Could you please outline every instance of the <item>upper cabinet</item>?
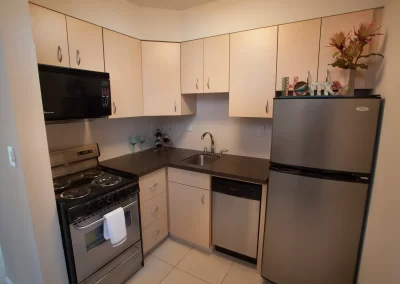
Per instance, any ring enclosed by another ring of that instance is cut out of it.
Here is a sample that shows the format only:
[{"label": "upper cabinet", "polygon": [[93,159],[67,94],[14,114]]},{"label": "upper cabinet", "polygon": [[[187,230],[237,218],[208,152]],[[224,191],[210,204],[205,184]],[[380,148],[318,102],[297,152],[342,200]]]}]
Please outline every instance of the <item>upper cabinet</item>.
[{"label": "upper cabinet", "polygon": [[[370,23],[373,19],[374,10],[368,10],[364,11],[323,18],[322,19],[320,47],[318,78],[319,81],[325,81],[328,71],[328,79],[330,82],[335,81],[342,81],[341,79],[348,75],[348,70],[344,70],[337,67],[328,66],[334,61],[333,55],[336,51],[336,49],[332,47],[328,47],[330,42],[330,38],[336,33],[342,31],[346,34],[351,31],[354,32],[354,27],[356,30],[361,23]],[[355,87],[357,89],[361,89],[366,88],[366,71],[357,69],[357,73]],[[363,49],[366,54],[370,51],[368,45]],[[366,62],[366,58],[359,61],[359,63]]]},{"label": "upper cabinet", "polygon": [[181,88],[182,94],[186,94],[203,93],[203,83],[204,61],[204,39],[199,39],[201,40],[197,40],[181,43]]},{"label": "upper cabinet", "polygon": [[104,72],[104,58],[103,51],[102,28],[98,26],[73,18],[67,16],[68,41],[70,54],[70,64],[72,68],[82,69],[95,71]]},{"label": "upper cabinet", "polygon": [[230,66],[229,58],[229,35],[223,35],[204,39],[204,93],[212,93],[229,92],[229,64]]},{"label": "upper cabinet", "polygon": [[321,19],[311,20],[282,25],[279,26],[278,41],[277,77],[276,84],[276,90],[281,91],[282,89],[282,77],[289,77],[291,82],[293,81],[293,77],[298,77],[300,82],[301,81],[307,82],[308,71],[310,74],[310,79],[317,82],[318,66],[319,43],[320,33]]},{"label": "upper cabinet", "polygon": [[180,43],[154,42],[142,41],[142,59],[144,110],[144,115],[148,116],[163,115],[181,115],[181,97],[180,74]]},{"label": "upper cabinet", "polygon": [[38,63],[43,64],[65,67],[69,67],[69,57],[67,33],[66,23],[66,19],[65,15],[34,5],[29,3],[33,37],[36,48],[36,52]]},{"label": "upper cabinet", "polygon": [[109,118],[134,117],[143,115],[142,68],[141,43],[139,40],[105,29],[103,30],[104,42],[104,49],[105,69],[110,75],[112,99],[112,114]]},{"label": "upper cabinet", "polygon": [[229,115],[243,117],[258,117],[271,118],[273,114],[273,99],[275,95],[276,68],[277,50],[277,33],[278,29],[275,25],[274,27],[265,28],[242,32],[232,34],[230,38],[230,83],[229,106]]}]

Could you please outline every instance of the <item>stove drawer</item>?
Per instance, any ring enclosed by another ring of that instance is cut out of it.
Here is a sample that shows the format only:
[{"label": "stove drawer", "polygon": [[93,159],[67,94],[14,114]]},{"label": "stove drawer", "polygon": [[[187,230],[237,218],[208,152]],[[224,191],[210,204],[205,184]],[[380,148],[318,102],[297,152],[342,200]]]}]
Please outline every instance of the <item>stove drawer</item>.
[{"label": "stove drawer", "polygon": [[165,215],[159,219],[143,230],[142,234],[143,240],[143,250],[144,254],[146,253],[161,241],[168,236],[168,222],[167,215]]},{"label": "stove drawer", "polygon": [[146,228],[147,227],[161,217],[167,214],[167,199],[166,192],[164,192],[145,202],[141,205],[141,221],[142,229]]},{"label": "stove drawer", "polygon": [[158,170],[139,178],[140,196],[140,203],[142,204],[146,201],[161,193],[166,191],[166,173],[165,168],[161,168],[163,169]]}]

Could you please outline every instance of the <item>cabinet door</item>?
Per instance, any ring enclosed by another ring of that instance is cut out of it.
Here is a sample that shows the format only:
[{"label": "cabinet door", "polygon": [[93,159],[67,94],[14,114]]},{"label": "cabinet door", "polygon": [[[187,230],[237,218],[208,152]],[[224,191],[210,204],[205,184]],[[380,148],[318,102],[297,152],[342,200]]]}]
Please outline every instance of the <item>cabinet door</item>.
[{"label": "cabinet door", "polygon": [[273,99],[275,95],[276,67],[277,43],[277,26],[231,34],[230,53],[230,76],[229,115],[241,117],[262,117],[271,118],[273,114]]},{"label": "cabinet door", "polygon": [[184,185],[171,182],[169,182],[169,207],[170,229],[171,234],[190,242],[205,248],[210,248],[210,191]]},{"label": "cabinet door", "polygon": [[221,35],[223,36],[218,36],[204,39],[204,93],[208,93],[229,92],[229,35]]},{"label": "cabinet door", "polygon": [[181,101],[180,78],[180,43],[152,42],[142,41],[143,90],[144,102],[144,115],[148,116],[167,115],[181,115]]},{"label": "cabinet door", "polygon": [[70,64],[72,68],[104,72],[103,38],[102,37],[102,28],[98,26],[73,18],[67,16],[68,41],[70,53]]},{"label": "cabinet door", "polygon": [[321,19],[316,19],[314,20],[304,21],[290,24],[280,25],[278,35],[278,48],[277,71],[276,90],[282,90],[282,77],[289,77],[291,82],[295,76],[299,77],[299,81],[307,82],[308,71],[310,74],[310,80],[317,81],[318,64],[319,44]]},{"label": "cabinet door", "polygon": [[203,74],[204,70],[203,68],[204,64],[203,59],[203,48],[204,44],[203,39],[198,40],[181,43],[181,74],[182,94],[203,93]]},{"label": "cabinet door", "polygon": [[105,71],[109,73],[111,82],[111,94],[113,109],[110,118],[133,117],[143,115],[142,75],[141,44],[139,40],[112,31],[105,29],[103,30],[104,40],[104,49]]},{"label": "cabinet door", "polygon": [[69,57],[66,22],[66,18],[65,15],[40,7],[29,3],[33,38],[36,48],[36,52],[38,63],[65,67],[69,67]]},{"label": "cabinet door", "polygon": [[[330,38],[336,33],[342,31],[346,34],[351,31],[354,35],[354,28],[358,29],[359,24],[364,22],[368,23],[373,20],[373,9],[364,11],[323,18],[322,21],[321,31],[320,50],[319,64],[318,77],[318,81],[325,81],[327,73],[328,71],[328,78],[329,82],[338,81],[343,81],[343,77],[348,76],[348,70],[344,70],[339,68],[328,65],[334,62],[333,55],[337,50],[333,47],[329,47]],[[356,77],[355,88],[358,89],[366,88],[366,80],[365,78],[366,70],[358,70]],[[368,46],[364,50],[365,54],[369,53]],[[360,63],[367,62],[366,58],[360,61]]]}]

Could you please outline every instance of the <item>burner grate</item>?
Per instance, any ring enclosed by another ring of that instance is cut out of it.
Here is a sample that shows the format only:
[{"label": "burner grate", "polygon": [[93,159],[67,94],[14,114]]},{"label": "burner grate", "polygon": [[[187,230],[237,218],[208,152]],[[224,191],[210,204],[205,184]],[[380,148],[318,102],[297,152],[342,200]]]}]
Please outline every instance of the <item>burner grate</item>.
[{"label": "burner grate", "polygon": [[60,196],[64,199],[77,199],[82,198],[90,194],[91,190],[90,188],[86,187],[79,187],[77,188],[71,189],[63,192]]},{"label": "burner grate", "polygon": [[104,175],[94,179],[91,183],[91,184],[100,186],[105,187],[113,186],[119,184],[122,180],[122,178],[118,176],[110,175]]}]

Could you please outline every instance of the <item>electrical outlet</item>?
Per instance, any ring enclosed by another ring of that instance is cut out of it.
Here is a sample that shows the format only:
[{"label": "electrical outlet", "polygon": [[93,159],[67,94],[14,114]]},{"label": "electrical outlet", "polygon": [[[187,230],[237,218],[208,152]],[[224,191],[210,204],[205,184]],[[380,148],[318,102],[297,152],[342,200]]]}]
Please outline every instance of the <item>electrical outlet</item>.
[{"label": "electrical outlet", "polygon": [[265,126],[259,126],[257,132],[257,136],[259,137],[263,137],[265,134]]},{"label": "electrical outlet", "polygon": [[188,128],[187,126],[187,132],[192,132],[193,131],[192,124],[189,124]]}]

